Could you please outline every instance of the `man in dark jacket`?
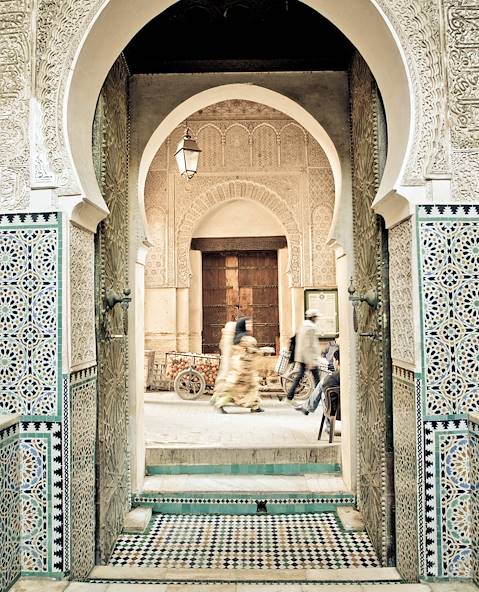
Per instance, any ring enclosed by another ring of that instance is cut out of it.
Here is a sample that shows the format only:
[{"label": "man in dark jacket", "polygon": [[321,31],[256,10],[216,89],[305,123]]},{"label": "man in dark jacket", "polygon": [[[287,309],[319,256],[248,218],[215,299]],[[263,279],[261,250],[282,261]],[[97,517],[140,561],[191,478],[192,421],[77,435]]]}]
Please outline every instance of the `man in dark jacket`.
[{"label": "man in dark jacket", "polygon": [[333,356],[334,371],[326,376],[318,385],[305,403],[295,408],[296,410],[301,412],[306,415],[315,411],[322,399],[323,395],[327,388],[338,386],[340,386],[340,360],[339,349],[334,351]]}]

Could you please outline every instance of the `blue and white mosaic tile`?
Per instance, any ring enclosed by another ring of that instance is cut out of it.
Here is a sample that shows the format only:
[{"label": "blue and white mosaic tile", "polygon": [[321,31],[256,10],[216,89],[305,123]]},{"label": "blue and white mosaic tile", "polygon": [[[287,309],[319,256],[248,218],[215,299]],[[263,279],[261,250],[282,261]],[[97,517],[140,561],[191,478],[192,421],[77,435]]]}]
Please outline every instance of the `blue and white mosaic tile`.
[{"label": "blue and white mosaic tile", "polygon": [[20,533],[21,529],[20,512],[19,438],[19,425],[16,423],[0,431],[0,548],[2,553],[0,575],[0,590],[7,590],[20,574],[21,567],[20,558]]},{"label": "blue and white mosaic tile", "polygon": [[0,412],[21,414],[19,454],[20,498],[22,518],[20,547],[22,573],[62,574],[66,564],[64,538],[68,523],[65,508],[68,503],[68,488],[64,487],[69,475],[68,421],[64,422],[68,394],[65,390],[61,365],[62,343],[62,218],[61,213],[0,215]]},{"label": "blue and white mosaic tile", "polygon": [[474,207],[420,207],[418,216],[420,255],[421,259],[420,276],[423,313],[423,350],[425,397],[423,402],[426,419],[452,419],[462,414],[479,410],[479,218],[474,219],[470,213]]},{"label": "blue and white mosaic tile", "polygon": [[62,449],[61,432],[61,424],[53,422],[22,422],[20,445],[22,532],[21,546],[22,572],[27,573],[44,572],[53,574],[63,572],[64,524]]},{"label": "blue and white mosaic tile", "polygon": [[[420,206],[418,211],[419,274],[422,316],[423,373],[418,389],[418,470],[419,548],[423,574],[432,577],[470,577],[472,572],[471,553],[471,482],[469,456],[469,440],[466,418],[466,413],[479,410],[479,212],[474,206]],[[424,445],[424,466],[422,462],[421,445]]]},{"label": "blue and white mosaic tile", "polygon": [[0,215],[0,413],[20,413],[27,419],[33,419],[37,416],[58,420],[61,415],[61,375],[59,371],[61,356],[61,327],[60,323],[61,309],[61,216],[57,214]]}]

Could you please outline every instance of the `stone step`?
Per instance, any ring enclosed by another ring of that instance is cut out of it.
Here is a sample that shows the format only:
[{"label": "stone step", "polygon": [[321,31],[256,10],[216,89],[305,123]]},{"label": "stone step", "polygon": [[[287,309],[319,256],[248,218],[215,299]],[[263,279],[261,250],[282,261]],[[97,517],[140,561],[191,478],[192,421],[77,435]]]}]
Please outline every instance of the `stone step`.
[{"label": "stone step", "polygon": [[190,513],[197,514],[250,514],[263,513],[276,514],[333,511],[342,506],[353,507],[356,499],[354,494],[348,491],[340,476],[308,474],[296,476],[260,475],[215,475],[171,475],[151,476],[145,478],[143,491],[133,496],[132,502],[134,506],[150,507],[154,512],[178,514]]},{"label": "stone step", "polygon": [[286,583],[278,585],[277,583],[266,583],[260,584],[260,589],[256,583],[207,583],[183,582],[182,584],[168,583],[161,583],[155,584],[138,582],[134,584],[130,583],[123,583],[119,581],[98,583],[90,582],[76,582],[56,581],[46,578],[37,577],[33,578],[22,578],[12,587],[11,592],[141,592],[256,592],[264,592],[477,592],[477,588],[472,583],[462,582],[455,583],[451,582],[422,584],[380,583],[373,584],[361,582],[337,584],[333,583]]},{"label": "stone step", "polygon": [[[274,471],[289,470],[299,472],[331,472],[336,473],[340,470],[341,456],[341,444],[322,442],[319,446],[311,446],[272,448],[240,447],[231,448],[219,447],[184,446],[159,446],[147,445],[146,450],[146,466],[149,474],[167,473],[175,470],[177,475],[181,472],[214,472],[216,465],[217,471],[226,472],[223,467],[231,467],[230,472],[242,470],[246,472],[260,473],[265,470]],[[310,467],[309,471],[301,470],[301,467],[294,465],[304,465],[304,469]],[[316,471],[312,465],[318,465]]]},{"label": "stone step", "polygon": [[124,522],[123,532],[129,534],[142,534],[147,530],[152,516],[152,507],[143,506],[132,509],[127,515]]},{"label": "stone step", "polygon": [[[380,582],[388,583],[401,582],[401,577],[395,568],[360,568],[338,569],[297,569],[281,570],[259,569],[201,569],[140,567],[95,566],[90,575],[90,579],[95,581],[104,580],[109,582],[125,580],[134,581],[182,582],[201,583],[209,582],[250,583],[269,582],[277,584],[281,582],[306,584],[319,583],[356,583],[365,582],[369,583]],[[427,587],[419,590],[429,591]]]},{"label": "stone step", "polygon": [[340,475],[320,474],[283,475],[227,474],[203,474],[155,475],[145,477],[143,489],[143,493],[169,493],[186,492],[190,495],[197,493],[215,493],[233,494],[252,493],[260,495],[293,493],[298,494],[325,493],[349,493]]}]

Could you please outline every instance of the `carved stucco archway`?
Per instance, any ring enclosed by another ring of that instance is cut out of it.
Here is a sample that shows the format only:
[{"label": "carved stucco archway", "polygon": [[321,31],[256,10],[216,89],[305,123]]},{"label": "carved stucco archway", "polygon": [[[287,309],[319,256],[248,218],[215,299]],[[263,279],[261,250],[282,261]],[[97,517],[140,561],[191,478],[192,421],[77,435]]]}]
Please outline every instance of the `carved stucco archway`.
[{"label": "carved stucco archway", "polygon": [[343,170],[344,162],[342,162],[332,139],[318,121],[298,103],[278,92],[253,84],[227,84],[214,87],[193,95],[181,103],[166,116],[156,128],[146,144],[142,153],[138,171],[134,171],[138,177],[138,218],[142,223],[145,234],[150,242],[145,212],[145,183],[150,166],[157,152],[173,131],[196,112],[217,103],[234,99],[249,101],[268,106],[289,116],[293,120],[287,125],[299,125],[304,133],[308,132],[323,150],[329,162],[334,180],[335,196],[333,218],[329,231],[329,245],[339,245],[345,251],[352,249],[350,230],[345,222],[345,213],[350,207],[350,186],[343,183],[343,175],[348,176],[348,171]]},{"label": "carved stucco archway", "polygon": [[189,210],[179,222],[176,238],[177,242],[177,287],[189,287],[190,277],[189,251],[194,231],[203,217],[212,209],[230,201],[241,199],[257,202],[265,207],[276,216],[284,228],[288,244],[288,253],[289,257],[288,268],[289,283],[291,287],[298,287],[302,285],[302,254],[301,236],[298,224],[293,213],[285,200],[276,193],[264,185],[250,181],[238,180],[233,180],[215,185],[194,199]]},{"label": "carved stucco archway", "polygon": [[[407,41],[414,36],[409,29],[420,30],[420,37],[427,40],[420,46],[434,47],[434,33],[425,18],[426,10],[420,11],[415,3],[408,2],[399,10],[396,0],[357,0],[353,3],[337,0],[303,0],[309,5],[334,23],[360,51],[374,74],[382,93],[388,122],[389,149],[384,175],[378,195],[387,198],[401,187],[405,170],[421,168],[437,144],[436,138],[423,133],[422,126],[435,126],[438,108],[437,101],[420,101],[429,88],[438,88],[438,84],[430,79],[436,70],[419,67],[424,61],[422,54],[416,57],[416,45]],[[104,202],[99,192],[92,163],[88,156],[91,139],[91,127],[96,101],[102,84],[113,62],[132,37],[149,21],[175,2],[171,0],[163,0],[153,3],[148,0],[138,0],[133,4],[130,0],[98,1],[81,2],[82,10],[69,7],[72,13],[77,12],[76,34],[72,36],[69,26],[71,14],[62,30],[66,41],[71,37],[69,52],[63,52],[56,69],[61,87],[57,96],[65,97],[63,118],[52,112],[56,108],[49,101],[45,102],[44,132],[51,139],[65,123],[64,134],[58,134],[57,146],[49,146],[49,155],[55,162],[55,169],[61,161],[68,195],[74,193],[74,178],[78,178],[77,191],[81,196],[72,202],[73,207],[83,198],[82,208],[88,207],[92,218],[101,218],[105,212]],[[432,116],[422,120],[421,104],[427,105]],[[414,164],[407,160],[408,152],[414,155]],[[415,178],[414,184],[423,183],[424,178]],[[397,10],[403,17],[400,22],[395,16]],[[409,70],[415,67],[417,71],[412,77]],[[407,30],[403,31],[402,21],[407,22]],[[57,46],[59,37],[54,35],[53,40]],[[39,36],[49,37],[46,31]],[[421,83],[412,85],[412,79]],[[400,31],[394,30],[392,22]],[[408,61],[403,55],[408,52]],[[113,28],[116,35],[110,35]]]}]

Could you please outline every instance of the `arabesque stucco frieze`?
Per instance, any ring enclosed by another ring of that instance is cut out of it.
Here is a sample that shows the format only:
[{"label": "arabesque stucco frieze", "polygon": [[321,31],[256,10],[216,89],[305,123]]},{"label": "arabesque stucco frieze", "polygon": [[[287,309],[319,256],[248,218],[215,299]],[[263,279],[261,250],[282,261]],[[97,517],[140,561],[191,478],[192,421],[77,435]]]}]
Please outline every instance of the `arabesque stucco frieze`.
[{"label": "arabesque stucco frieze", "polygon": [[406,185],[419,185],[424,183],[425,175],[447,175],[450,171],[448,148],[448,137],[446,121],[446,109],[447,99],[442,47],[441,43],[439,7],[436,0],[376,0],[391,24],[400,41],[407,62],[415,104],[414,109],[414,135],[402,183]]},{"label": "arabesque stucco frieze", "polygon": [[[28,121],[30,91],[30,56],[35,54],[35,94],[40,104],[45,161],[44,166],[54,174],[61,193],[76,190],[73,171],[64,140],[63,117],[64,93],[68,75],[83,35],[107,0],[39,0],[37,13],[36,48],[33,53],[31,30],[31,0],[12,0],[2,3],[1,10],[3,45],[3,83],[0,93],[2,112],[8,115],[3,120],[3,137],[16,139],[15,146],[10,142],[2,142],[0,153],[1,174],[0,183],[0,204],[2,209],[11,210],[25,208],[29,184]],[[477,12],[477,0],[443,0],[447,53],[441,45],[440,9],[436,0],[376,0],[400,41],[408,64],[415,104],[415,133],[403,180],[404,184],[422,184],[427,174],[446,174],[450,171],[446,103],[445,69],[448,69],[453,144],[455,150],[478,150],[469,145],[478,138],[468,133],[469,125],[478,114],[473,105],[475,95],[466,93],[478,64],[470,57],[478,54],[468,41],[474,30]],[[458,178],[455,182],[455,198],[459,201],[476,194],[475,170],[465,183]],[[475,154],[460,153],[453,156],[454,162],[473,167]]]},{"label": "arabesque stucco frieze", "polygon": [[31,13],[34,0],[8,0],[0,3],[0,205],[0,211],[6,212],[26,209],[28,205],[30,166],[29,131],[29,110],[31,90],[31,59],[32,49],[31,26]]},{"label": "arabesque stucco frieze", "polygon": [[36,33],[35,94],[41,104],[42,118],[41,126],[45,155],[60,195],[65,194],[78,193],[80,189],[75,178],[64,140],[63,112],[64,96],[67,80],[73,61],[85,32],[102,7],[109,0],[38,0]]},{"label": "arabesque stucco frieze", "polygon": [[479,6],[479,0],[443,0],[443,8],[446,49],[449,96],[449,109],[451,124],[451,141],[453,169],[452,182],[453,201],[478,203],[479,199]]},{"label": "arabesque stucco frieze", "polygon": [[178,287],[188,287],[190,279],[189,254],[191,239],[196,226],[204,214],[206,208],[212,208],[227,201],[241,199],[252,200],[265,206],[278,218],[284,227],[288,242],[289,252],[289,265],[288,270],[291,286],[302,286],[301,237],[300,227],[292,210],[284,199],[279,196],[268,187],[256,181],[242,179],[234,180],[224,180],[220,183],[217,178],[215,183],[211,183],[210,187],[202,193],[192,195],[190,206],[177,221],[176,241],[177,255],[176,282]]}]

